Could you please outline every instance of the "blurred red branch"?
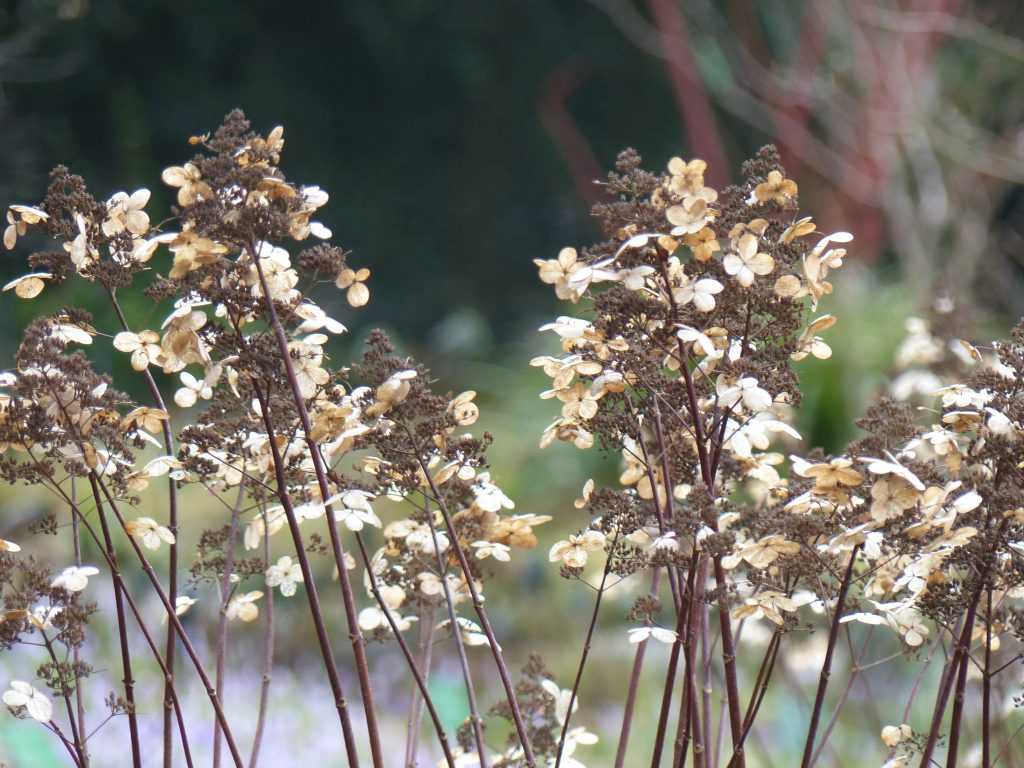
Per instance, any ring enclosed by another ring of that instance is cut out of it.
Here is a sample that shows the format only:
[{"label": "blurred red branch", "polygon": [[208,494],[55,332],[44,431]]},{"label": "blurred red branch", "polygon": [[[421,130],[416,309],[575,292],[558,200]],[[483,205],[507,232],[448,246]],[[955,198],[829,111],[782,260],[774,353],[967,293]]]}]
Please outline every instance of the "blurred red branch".
[{"label": "blurred red branch", "polygon": [[[797,68],[797,89],[801,91],[811,91],[806,84],[811,82],[818,68],[826,46],[827,35],[821,17],[812,6],[807,6],[805,10]],[[795,176],[799,174],[802,166],[802,141],[803,131],[786,129],[784,124],[780,129],[779,142],[783,160],[789,172]],[[797,126],[806,129],[812,113],[812,106],[810,94],[801,94],[802,98],[795,100],[790,109],[793,120]]]},{"label": "blurred red branch", "polygon": [[648,0],[648,5],[660,37],[665,61],[673,88],[675,99],[687,133],[691,153],[706,160],[709,166],[708,175],[713,184],[723,184],[727,178],[728,170],[725,152],[713,110],[692,52],[682,12],[676,0]]},{"label": "blurred red branch", "polygon": [[604,199],[600,189],[594,182],[604,176],[601,165],[594,154],[587,138],[580,129],[567,104],[569,97],[585,79],[583,68],[573,64],[566,64],[551,72],[543,82],[538,102],[538,109],[541,122],[552,138],[565,159],[576,190],[588,207]]}]

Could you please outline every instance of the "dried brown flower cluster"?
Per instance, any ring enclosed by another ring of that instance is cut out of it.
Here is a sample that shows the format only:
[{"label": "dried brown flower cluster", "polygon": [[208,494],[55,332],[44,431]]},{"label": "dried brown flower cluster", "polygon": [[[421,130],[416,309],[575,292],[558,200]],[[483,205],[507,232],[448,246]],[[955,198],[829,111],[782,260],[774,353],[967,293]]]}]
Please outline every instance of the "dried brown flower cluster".
[{"label": "dried brown flower cluster", "polygon": [[[449,397],[432,392],[428,370],[396,354],[383,334],[372,335],[364,358],[349,368],[328,366],[329,338],[347,330],[315,302],[313,292],[342,290],[354,309],[369,302],[368,270],[350,267],[348,253],[326,242],[332,234],[313,218],[329,197],[319,187],[294,184],[280,169],[283,129],[257,136],[240,112],[233,112],[216,132],[190,141],[201,151],[188,162],[164,170],[163,181],[177,191],[177,206],[159,227],[151,227],[146,189],[98,202],[81,179],[58,167],[45,199],[36,207],[11,206],[5,244],[11,249],[32,227],[43,230],[59,247],[29,257],[34,271],[6,286],[25,300],[75,275],[93,283],[114,305],[123,327],[97,330],[88,316],[76,310],[37,320],[27,331],[13,371],[5,376],[0,438],[6,450],[0,463],[6,481],[39,485],[57,494],[73,523],[73,537],[93,536],[106,556],[105,569],[75,563],[50,584],[38,564],[18,561],[17,545],[6,542],[2,631],[8,647],[35,635],[74,654],[74,663],[55,657],[39,676],[67,704],[65,724],[44,692],[20,680],[4,699],[19,714],[28,714],[58,734],[76,765],[88,765],[89,750],[80,689],[91,668],[77,662],[91,608],[80,601],[90,576],[112,575],[125,689],[113,712],[130,718],[132,764],[142,764],[129,638],[140,632],[167,678],[164,765],[171,765],[177,737],[186,764],[193,765],[187,729],[177,698],[183,675],[175,674],[174,649],[183,646],[217,713],[216,755],[224,743],[235,766],[256,763],[266,715],[269,684],[261,685],[257,734],[250,761],[244,760],[221,700],[230,622],[254,623],[265,613],[266,682],[273,662],[273,590],[288,599],[303,589],[340,723],[339,742],[351,766],[358,765],[358,744],[332,645],[333,636],[350,636],[373,765],[395,764],[381,743],[365,646],[371,639],[394,640],[410,667],[416,709],[426,706],[449,766],[464,765],[467,754],[487,754],[466,648],[487,645],[506,690],[506,706],[523,743],[509,749],[535,764],[512,683],[484,606],[484,583],[516,550],[537,545],[533,529],[549,518],[519,514],[487,472],[485,453],[491,438],[466,433],[480,415],[472,391]],[[426,684],[434,636],[452,636],[470,697],[472,715],[459,744],[450,744]],[[185,532],[177,511],[177,490],[186,483],[200,484],[221,500],[226,519],[197,534],[190,595],[181,590],[177,567]],[[161,649],[121,577],[115,544],[125,534],[166,613],[167,641]],[[97,373],[79,347],[108,339],[147,383],[153,402],[138,406]],[[164,248],[173,256],[168,274],[151,276],[143,291],[171,308],[160,328],[130,328],[117,296],[148,275]],[[198,603],[214,602],[218,616],[216,673],[209,676],[178,617]],[[338,577],[341,629],[319,593],[313,560],[319,553],[329,558]],[[129,512],[153,482],[167,482],[168,515],[162,519]],[[156,380],[162,374],[178,378],[174,400],[180,409],[200,409],[175,432]],[[168,576],[158,577],[149,559],[166,547],[170,553]],[[416,647],[403,634],[417,621],[425,625]],[[145,461],[138,458],[149,443],[162,454]],[[350,573],[361,568],[365,601]],[[407,762],[416,760],[416,740],[410,739]],[[386,526],[379,504],[389,505]],[[310,528],[326,527],[326,540]]]},{"label": "dried brown flower cluster", "polygon": [[[594,210],[607,240],[536,261],[541,277],[574,312],[542,327],[558,336],[562,352],[532,360],[553,382],[541,396],[561,406],[540,447],[563,443],[622,456],[618,486],[585,485],[575,507],[589,517],[585,527],[544,547],[566,580],[587,582],[596,595],[573,685],[563,689],[536,656],[514,682],[489,616],[484,588],[518,550],[534,549],[547,516],[520,512],[496,483],[486,459],[492,436],[469,432],[480,416],[474,392],[438,394],[427,369],[397,352],[383,333],[373,332],[360,359],[331,366],[330,342],[347,329],[316,302],[317,293],[343,291],[352,309],[369,302],[368,269],[355,267],[316,217],[328,193],[287,179],[280,165],[285,133],[256,134],[236,111],[215,132],[190,139],[199,154],[161,175],[177,197],[169,217],[154,226],[146,188],[96,200],[81,179],[59,166],[38,206],[11,205],[3,243],[9,250],[38,231],[56,244],[28,257],[32,271],[5,286],[24,301],[63,281],[80,278],[112,304],[120,325],[103,329],[78,308],[39,318],[27,328],[12,371],[0,377],[0,472],[7,483],[36,485],[54,494],[62,514],[33,522],[34,534],[55,537],[66,558],[55,571],[13,542],[0,539],[0,646],[40,657],[34,680],[12,680],[2,699],[12,712],[50,730],[77,767],[90,765],[90,743],[111,716],[128,719],[132,766],[143,763],[135,680],[139,637],[165,682],[163,765],[195,762],[178,693],[194,672],[216,713],[214,762],[257,765],[267,717],[275,641],[274,601],[303,593],[338,720],[339,754],[356,767],[361,749],[332,642],[348,635],[372,765],[417,765],[419,725],[425,710],[448,768],[579,768],[598,736],[572,721],[604,598],[620,582],[649,578],[650,588],[631,607],[626,641],[636,645],[615,766],[624,766],[647,643],[670,645],[650,763],[742,768],[760,707],[788,653],[800,653],[808,630],[822,623],[826,636],[800,768],[818,763],[846,697],[826,722],[826,698],[841,634],[860,624],[889,628],[901,650],[872,663],[850,643],[851,679],[871,665],[946,654],[929,722],[908,723],[919,685],[881,733],[880,758],[887,768],[933,764],[940,749],[953,767],[968,738],[978,740],[984,766],[994,764],[999,677],[1021,658],[1024,537],[1024,409],[1017,385],[1024,377],[1024,326],[1008,341],[980,348],[955,339],[949,306],[937,305],[936,322],[910,321],[892,390],[858,422],[864,434],[839,457],[804,451],[788,418],[802,398],[793,362],[832,355],[822,335],[837,319],[815,313],[853,236],[818,232],[771,147],[743,166],[743,183],[717,191],[704,184],[704,162],[674,158],[663,173],[645,172],[635,151],[623,152],[606,185],[610,198]],[[381,742],[368,642],[397,645],[412,682],[405,755]],[[110,579],[118,638],[117,692],[108,697],[109,717],[99,722],[84,708],[83,686],[101,684],[111,663],[90,662],[91,592]],[[222,704],[229,635],[261,623],[265,653],[256,712],[228,712]],[[446,732],[427,683],[438,638],[450,638],[471,715],[453,735]],[[84,348],[108,343],[128,360],[150,395],[138,404],[95,369]],[[178,491],[197,484],[217,500],[222,516],[191,532],[179,514]],[[118,297],[133,288],[167,309],[159,328],[132,328]],[[191,610],[216,621],[212,674],[179,618]],[[149,627],[125,572],[139,568],[163,610],[164,629]],[[471,653],[487,653],[502,700],[485,710],[478,701]],[[509,738],[499,746],[484,733],[486,715],[509,721]],[[239,717],[257,722],[248,758],[235,736]],[[980,679],[981,716],[965,714],[971,676]],[[710,692],[715,678],[723,680],[724,706],[717,719]],[[763,646],[744,640],[743,627],[767,626]],[[162,398],[162,377],[174,377],[173,413]],[[82,562],[84,540],[94,541],[102,563]],[[335,574],[337,609],[318,589]],[[732,742],[725,756],[710,734],[716,725]],[[744,687],[739,669],[748,660],[757,677]]]},{"label": "dried brown flower cluster", "polygon": [[[541,397],[560,400],[561,414],[542,436],[541,447],[560,441],[622,453],[620,489],[586,486],[576,505],[592,515],[588,527],[551,547],[550,558],[568,579],[582,578],[589,561],[604,556],[586,648],[590,646],[604,592],[625,576],[649,572],[652,592],[634,605],[629,642],[639,643],[615,765],[623,765],[645,644],[652,639],[671,645],[651,765],[657,766],[670,743],[675,767],[692,757],[694,766],[745,766],[745,745],[781,654],[801,652],[800,636],[822,615],[828,619],[828,637],[800,766],[816,763],[833,727],[820,740],[825,698],[840,630],[851,621],[890,627],[900,639],[907,658],[926,644],[949,649],[931,722],[917,730],[905,724],[883,731],[886,768],[931,763],[951,699],[947,766],[957,762],[967,674],[972,664],[981,670],[985,715],[976,732],[989,766],[993,725],[989,716],[994,677],[1019,657],[1019,625],[1021,512],[1020,397],[1024,335],[984,353],[964,342],[940,343],[920,320],[910,323],[894,388],[904,400],[916,394],[941,401],[941,411],[924,423],[911,408],[883,399],[859,425],[869,433],[842,456],[785,456],[778,448],[799,440],[786,415],[801,399],[792,361],[832,355],[820,334],[837,322],[831,315],[808,316],[832,290],[829,274],[843,264],[849,233],[819,234],[811,218],[798,213],[797,185],[786,176],[773,149],[767,148],[743,167],[744,183],[718,192],[704,185],[704,162],[673,159],[664,174],[644,172],[634,151],[623,152],[606,186],[614,201],[594,207],[609,239],[584,249],[565,248],[554,260],[537,260],[541,278],[564,300],[587,307],[582,316],[564,316],[541,328],[559,335],[563,355],[535,358],[553,384]],[[712,740],[711,673],[716,666],[724,685],[732,757],[723,763]],[[767,621],[771,633],[766,649],[737,642],[744,623]],[[741,661],[761,659],[750,697],[744,696],[737,671]],[[667,576],[672,620],[657,625],[661,575]],[[575,747],[567,716],[558,750],[563,754]],[[566,711],[572,713],[587,655],[584,651]],[[680,690],[674,742],[669,721],[675,688]],[[950,384],[939,377],[967,369],[966,384]]]}]

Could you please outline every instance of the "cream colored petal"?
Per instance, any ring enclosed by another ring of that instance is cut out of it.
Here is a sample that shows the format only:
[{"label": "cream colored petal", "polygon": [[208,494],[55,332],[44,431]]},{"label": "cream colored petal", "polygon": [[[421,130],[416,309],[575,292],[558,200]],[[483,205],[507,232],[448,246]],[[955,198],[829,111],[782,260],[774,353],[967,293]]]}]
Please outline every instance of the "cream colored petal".
[{"label": "cream colored petal", "polygon": [[167,167],[162,173],[161,177],[165,184],[175,187],[180,187],[188,182],[188,178],[184,168],[177,166]]},{"label": "cream colored petal", "polygon": [[346,299],[351,306],[356,308],[364,306],[368,303],[370,296],[370,292],[367,286],[361,282],[356,282],[349,287],[346,293]]},{"label": "cream colored petal", "polygon": [[119,351],[127,353],[132,352],[138,349],[141,343],[139,336],[132,332],[125,331],[117,334],[113,340],[113,347]]},{"label": "cream colored petal", "polygon": [[773,271],[774,267],[774,260],[769,254],[763,253],[757,253],[747,261],[747,265],[756,275],[766,275]]}]

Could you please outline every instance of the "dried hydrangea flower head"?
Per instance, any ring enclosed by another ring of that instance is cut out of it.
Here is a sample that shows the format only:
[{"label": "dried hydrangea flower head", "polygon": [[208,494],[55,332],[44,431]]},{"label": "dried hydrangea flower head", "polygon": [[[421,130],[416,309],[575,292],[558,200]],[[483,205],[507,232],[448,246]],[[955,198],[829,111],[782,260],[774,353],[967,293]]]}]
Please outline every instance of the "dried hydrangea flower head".
[{"label": "dried hydrangea flower head", "polygon": [[[448,765],[455,758],[406,634],[415,623],[429,624],[419,647],[432,646],[434,633],[452,633],[464,670],[473,715],[474,751],[487,758],[465,647],[488,647],[502,679],[527,766],[535,762],[501,650],[483,607],[483,584],[496,568],[506,567],[515,550],[536,546],[533,528],[547,522],[544,516],[519,514],[485,469],[488,438],[465,434],[480,415],[473,391],[445,397],[431,392],[429,371],[395,354],[383,334],[373,335],[364,359],[352,369],[330,365],[329,345],[348,329],[317,303],[320,291],[330,300],[340,289],[353,310],[368,304],[370,270],[349,265],[350,253],[328,242],[332,232],[316,219],[329,194],[316,185],[294,183],[282,171],[283,128],[259,135],[237,110],[215,131],[189,140],[198,153],[161,174],[177,200],[166,220],[149,212],[150,191],[117,192],[103,202],[91,195],[82,179],[59,166],[41,204],[10,207],[4,245],[12,249],[33,227],[57,242],[57,248],[30,256],[31,271],[6,287],[27,301],[65,280],[79,276],[108,297],[122,327],[98,331],[87,314],[73,310],[36,321],[27,331],[15,371],[5,377],[0,413],[0,438],[11,455],[0,467],[10,482],[34,481],[60,494],[64,477],[85,478],[103,518],[104,550],[114,578],[135,766],[140,763],[128,648],[130,602],[112,544],[116,521],[164,605],[169,640],[162,652],[147,633],[150,650],[168,674],[164,756],[171,753],[174,721],[185,748],[188,736],[177,707],[172,654],[181,642],[218,715],[215,734],[241,766],[241,757],[216,691],[223,683],[223,658],[231,623],[262,624],[271,648],[273,598],[304,594],[341,728],[339,742],[353,765],[359,750],[331,637],[349,637],[373,763],[385,764],[365,645],[373,638],[397,643],[434,725]],[[176,516],[176,490],[193,482],[220,498],[227,519],[199,533],[190,575],[196,588],[216,590],[212,604],[219,604],[217,680],[211,683],[179,619],[197,600],[177,593],[179,542],[185,541]],[[138,405],[112,387],[75,348],[98,339],[124,355],[151,392],[152,403]],[[132,328],[117,298],[144,279],[146,297],[166,308],[159,327]],[[61,595],[55,626],[97,573],[77,562],[52,581]],[[333,559],[344,632],[330,627],[335,612],[319,594],[314,559]],[[158,480],[169,488],[168,516],[126,513]],[[159,381],[172,376],[175,405],[191,414],[170,413],[163,401]],[[166,590],[148,560],[169,552]],[[367,595],[362,606],[351,575],[360,566]],[[137,457],[146,444],[158,445],[162,454],[142,462]],[[64,498],[76,522],[83,512],[74,499]],[[393,516],[393,502],[406,502],[406,516]],[[77,736],[68,740],[82,757],[85,746]],[[31,627],[32,612],[26,612],[21,627]]]},{"label": "dried hydrangea flower head", "polygon": [[[702,719],[713,716],[696,695],[696,660],[709,651],[709,607],[720,617],[710,647],[719,646],[733,750],[730,766],[741,765],[756,706],[742,713],[735,657],[761,651],[736,642],[733,623],[766,621],[770,634],[751,702],[765,694],[778,653],[803,645],[792,630],[824,613],[829,627],[801,767],[812,765],[823,747],[817,738],[840,631],[858,623],[889,628],[909,653],[944,643],[954,649],[943,670],[929,726],[915,733],[907,726],[885,728],[886,765],[932,764],[947,709],[952,708],[947,764],[955,764],[963,735],[973,731],[962,706],[969,666],[981,667],[987,714],[995,678],[1019,652],[1022,536],[1020,436],[1024,417],[1018,387],[1024,373],[1024,330],[1017,328],[1011,340],[980,348],[956,338],[947,300],[936,305],[936,337],[924,321],[912,320],[899,354],[895,394],[927,406],[919,410],[882,398],[857,424],[866,434],[839,456],[791,455],[788,464],[776,445],[800,437],[785,422],[786,411],[801,400],[792,362],[832,354],[821,334],[836,324],[833,315],[807,316],[833,290],[828,278],[843,262],[850,234],[818,235],[812,220],[797,213],[797,189],[768,149],[743,168],[746,182],[718,193],[703,186],[703,163],[672,160],[666,175],[643,172],[634,153],[625,152],[607,186],[616,199],[595,209],[610,238],[587,249],[566,249],[553,261],[538,260],[542,278],[562,298],[589,309],[542,326],[560,337],[563,355],[534,359],[554,383],[541,397],[562,402],[561,416],[543,433],[542,447],[558,441],[622,452],[621,491],[588,484],[574,506],[590,513],[589,525],[551,548],[550,557],[568,578],[583,578],[596,552],[605,551],[601,581],[585,648],[589,647],[607,576],[650,571],[653,592],[635,603],[629,640],[641,644],[653,638],[673,645],[654,747],[657,764],[668,734],[667,715],[678,664],[685,672],[675,755],[691,746],[698,765],[706,747]],[[657,625],[660,572],[667,572],[675,628]],[[994,727],[988,713],[976,729],[988,755]],[[629,704],[622,734],[629,734]]]},{"label": "dried hydrangea flower head", "polygon": [[[566,248],[553,260],[537,260],[542,281],[554,285],[558,296],[586,309],[541,327],[559,336],[563,355],[533,360],[553,381],[542,397],[561,401],[561,415],[543,432],[542,448],[558,441],[621,452],[625,466],[621,490],[594,488],[591,481],[576,506],[587,510],[592,521],[577,534],[552,546],[550,556],[568,578],[579,578],[595,552],[605,551],[602,579],[667,568],[676,618],[672,627],[651,626],[649,610],[635,613],[647,622],[630,638],[640,643],[651,637],[672,643],[671,677],[681,654],[687,670],[686,702],[693,702],[695,621],[704,621],[705,591],[713,589],[720,619],[721,644],[733,743],[739,764],[743,761],[741,715],[730,617],[771,620],[781,633],[795,626],[798,609],[820,597],[793,598],[797,588],[821,592],[819,580],[810,580],[805,550],[824,530],[784,504],[793,490],[779,465],[784,458],[772,447],[800,437],[786,422],[787,410],[801,401],[792,361],[830,356],[830,348],[819,335],[835,324],[834,316],[811,317],[819,299],[832,292],[828,274],[842,265],[849,233],[819,234],[811,218],[799,214],[796,183],[786,177],[770,147],[743,167],[744,183],[718,191],[704,184],[704,161],[673,158],[664,174],[644,171],[635,152],[623,152],[605,186],[612,200],[593,209],[608,239],[585,248]],[[680,737],[699,754],[705,749],[697,724],[680,722]],[[667,712],[663,709],[654,762],[664,743]]]}]

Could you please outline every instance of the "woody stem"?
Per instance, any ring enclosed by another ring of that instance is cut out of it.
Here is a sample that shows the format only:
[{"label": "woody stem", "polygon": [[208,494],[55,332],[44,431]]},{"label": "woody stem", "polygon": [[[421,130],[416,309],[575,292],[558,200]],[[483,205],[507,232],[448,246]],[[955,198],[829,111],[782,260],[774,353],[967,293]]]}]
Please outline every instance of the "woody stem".
[{"label": "woody stem", "polygon": [[801,764],[801,768],[809,768],[814,751],[816,733],[823,710],[824,701],[831,673],[831,667],[845,601],[851,583],[857,556],[862,545],[858,544],[853,547],[839,590],[832,618],[825,656],[820,673],[818,685]]},{"label": "woody stem", "polygon": [[95,472],[90,472],[90,481],[94,487],[94,495],[99,505],[99,492],[95,489],[98,486],[120,526],[125,533],[133,550],[153,588],[164,607],[170,623],[174,626],[177,637],[195,668],[215,712],[236,768],[243,768],[243,762],[216,691],[176,613],[175,607],[169,600],[152,566],[136,540],[128,532],[125,519],[118,507],[115,499]]},{"label": "woody stem", "polygon": [[[309,562],[298,521],[289,495],[283,460],[275,438],[268,398],[253,381],[253,390],[257,398],[268,438],[277,486],[277,495],[284,512],[303,577],[309,608],[325,669],[331,689],[340,723],[348,761],[351,768],[356,768],[359,764],[357,750],[349,713],[325,621],[314,577]],[[345,573],[343,562],[340,573]]]},{"label": "woody stem", "polygon": [[[164,768],[171,768],[173,760],[173,741],[171,737],[171,719],[172,713],[171,690],[174,674],[175,641],[173,628],[168,624],[165,645],[165,658],[170,673],[164,687],[163,760]],[[175,535],[175,543],[169,544],[168,575],[168,596],[172,604],[176,603],[178,587],[178,551],[177,547],[178,525],[178,512],[176,480],[168,477],[168,529]],[[166,414],[167,409],[155,380],[148,367],[143,372],[144,378],[155,406]],[[161,424],[164,447],[169,457],[174,455],[174,439],[169,419],[163,419]],[[108,294],[123,331],[130,331],[127,319],[117,299],[116,290],[108,287]]]},{"label": "woody stem", "polygon": [[558,744],[554,768],[559,768],[573,711],[577,698],[585,666],[590,652],[593,635],[596,627],[601,604],[612,563],[617,537],[613,540],[607,554],[590,621],[573,685]]},{"label": "woody stem", "polygon": [[[363,703],[374,768],[383,768],[384,760],[365,650],[365,642],[358,624],[354,596],[347,570],[344,564],[344,552],[331,505],[325,504],[328,529],[333,555],[339,571],[339,582]],[[252,242],[249,248],[251,257],[255,266],[266,310],[309,450],[322,499],[326,502],[331,496],[326,470],[318,445],[312,437],[312,426],[305,399],[301,390],[291,356],[288,341],[267,282],[256,243]]]},{"label": "woody stem", "polygon": [[510,708],[515,728],[524,753],[524,758],[528,768],[534,768],[536,762],[516,695],[513,683],[479,592],[473,581],[472,570],[464,549],[458,538],[457,532],[447,506],[420,452],[417,448],[416,458],[421,470],[427,481],[434,499],[442,515],[446,529],[464,575],[475,611],[480,621],[481,627],[488,640],[488,644],[503,686],[506,698]]},{"label": "woody stem", "polygon": [[[614,768],[624,768],[625,758],[634,712],[646,650],[649,641],[645,639],[638,644],[635,655],[629,682],[626,699],[624,706],[623,720],[615,759]],[[648,594],[652,598],[656,598],[659,592],[661,570],[657,567],[652,570],[651,588]]]},{"label": "woody stem", "polygon": [[[432,538],[432,542],[450,627],[459,660],[461,672],[466,690],[472,728],[481,768],[487,768],[487,758],[477,698],[464,641],[459,627],[454,598],[447,576],[447,570],[438,535],[431,518],[428,523]],[[467,581],[472,577],[468,574],[464,574]],[[427,507],[429,515],[429,507],[429,502]]]}]

